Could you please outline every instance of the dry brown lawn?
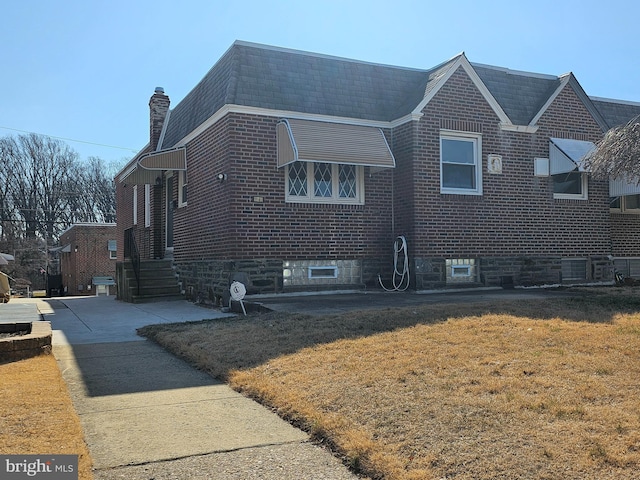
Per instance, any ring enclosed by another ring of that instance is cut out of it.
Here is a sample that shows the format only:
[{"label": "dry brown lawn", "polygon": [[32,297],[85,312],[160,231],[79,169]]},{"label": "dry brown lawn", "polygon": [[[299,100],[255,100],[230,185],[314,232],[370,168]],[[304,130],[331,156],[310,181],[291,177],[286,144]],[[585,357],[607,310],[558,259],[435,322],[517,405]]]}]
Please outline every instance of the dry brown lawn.
[{"label": "dry brown lawn", "polygon": [[11,363],[0,364],[0,454],[30,455],[65,454],[79,455],[79,480],[93,480],[91,459],[85,443],[81,426],[55,359],[52,355],[43,355]]},{"label": "dry brown lawn", "polygon": [[355,470],[377,479],[636,479],[640,477],[640,296],[637,288],[583,289],[578,298],[455,305],[430,305],[418,308],[371,311],[323,317],[269,313],[233,319],[145,327],[140,332],[215,376],[226,380],[236,389],[263,402],[331,448]]}]

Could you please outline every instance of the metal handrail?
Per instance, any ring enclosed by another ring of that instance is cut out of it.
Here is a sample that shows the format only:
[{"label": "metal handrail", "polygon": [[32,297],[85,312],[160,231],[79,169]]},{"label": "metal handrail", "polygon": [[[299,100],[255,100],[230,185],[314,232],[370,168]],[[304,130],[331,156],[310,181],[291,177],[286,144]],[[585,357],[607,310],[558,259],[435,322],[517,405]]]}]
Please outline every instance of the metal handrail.
[{"label": "metal handrail", "polygon": [[135,238],[135,233],[133,228],[129,228],[124,231],[124,237],[125,242],[124,249],[124,257],[130,259],[133,267],[135,279],[136,279],[137,295],[141,294],[140,293],[140,255],[138,247]]}]

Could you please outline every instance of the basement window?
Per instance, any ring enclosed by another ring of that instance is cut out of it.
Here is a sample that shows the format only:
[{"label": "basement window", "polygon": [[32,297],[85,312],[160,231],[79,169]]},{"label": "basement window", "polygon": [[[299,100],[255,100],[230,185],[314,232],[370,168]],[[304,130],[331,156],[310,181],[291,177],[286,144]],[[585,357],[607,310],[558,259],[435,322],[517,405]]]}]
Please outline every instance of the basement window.
[{"label": "basement window", "polygon": [[616,271],[626,277],[637,279],[640,279],[640,258],[614,258],[614,266]]},{"label": "basement window", "polygon": [[337,278],[338,274],[338,268],[335,266],[310,266],[308,270],[308,279],[315,279],[320,278],[324,279],[331,278]]},{"label": "basement window", "polygon": [[581,281],[587,279],[587,260],[583,258],[572,258],[566,259],[566,258],[561,260],[561,264],[562,278],[563,281]]},{"label": "basement window", "polygon": [[446,259],[446,267],[447,283],[470,283],[475,281],[477,274],[477,268],[475,259],[465,259]]},{"label": "basement window", "polygon": [[454,277],[467,277],[471,276],[471,266],[469,265],[455,265],[451,267],[451,276]]}]

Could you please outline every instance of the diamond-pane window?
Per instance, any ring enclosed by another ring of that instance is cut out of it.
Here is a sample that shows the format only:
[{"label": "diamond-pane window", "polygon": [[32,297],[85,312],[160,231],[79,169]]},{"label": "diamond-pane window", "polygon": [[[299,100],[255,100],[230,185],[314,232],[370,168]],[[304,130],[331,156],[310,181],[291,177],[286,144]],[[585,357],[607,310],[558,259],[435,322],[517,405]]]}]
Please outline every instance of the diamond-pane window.
[{"label": "diamond-pane window", "polygon": [[314,196],[319,197],[330,198],[332,194],[331,164],[323,163],[314,163]]},{"label": "diamond-pane window", "polygon": [[354,165],[339,165],[339,198],[356,198],[356,169]]},{"label": "diamond-pane window", "polygon": [[354,165],[296,161],[287,165],[286,176],[286,202],[295,202],[336,203],[359,204],[364,204],[364,190],[363,167]]},{"label": "diamond-pane window", "polygon": [[289,195],[296,196],[307,196],[307,164],[304,162],[295,162],[290,165],[288,170],[289,180]]}]

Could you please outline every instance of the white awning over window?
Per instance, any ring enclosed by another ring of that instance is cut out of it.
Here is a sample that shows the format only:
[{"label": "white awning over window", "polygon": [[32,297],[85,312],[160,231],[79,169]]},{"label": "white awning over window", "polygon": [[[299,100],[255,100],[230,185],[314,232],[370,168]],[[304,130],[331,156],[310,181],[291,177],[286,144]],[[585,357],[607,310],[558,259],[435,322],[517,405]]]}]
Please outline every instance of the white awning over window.
[{"label": "white awning over window", "polygon": [[286,119],[280,121],[277,126],[278,156],[278,168],[285,166],[296,161],[346,164],[384,168],[395,168],[395,160],[381,128],[333,123],[294,119]]},{"label": "white awning over window", "polygon": [[155,184],[162,171],[169,170],[186,170],[186,149],[182,146],[181,148],[155,152],[147,154],[140,158],[136,163],[132,165],[120,176],[119,181],[122,183],[142,185],[147,184]]},{"label": "white awning over window", "polygon": [[615,197],[640,194],[640,179],[636,178],[631,180],[624,178],[626,179],[610,179],[609,184],[609,193],[610,197]]},{"label": "white awning over window", "polygon": [[593,142],[570,139],[550,138],[549,154],[550,162],[550,175],[572,172],[577,168],[579,172],[586,172],[581,161],[596,147]]}]

